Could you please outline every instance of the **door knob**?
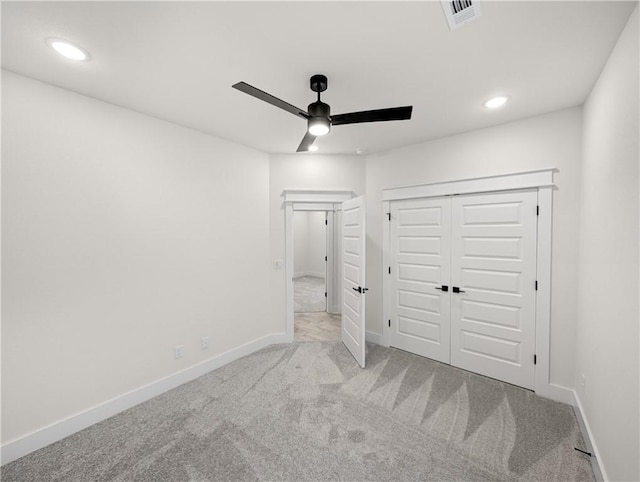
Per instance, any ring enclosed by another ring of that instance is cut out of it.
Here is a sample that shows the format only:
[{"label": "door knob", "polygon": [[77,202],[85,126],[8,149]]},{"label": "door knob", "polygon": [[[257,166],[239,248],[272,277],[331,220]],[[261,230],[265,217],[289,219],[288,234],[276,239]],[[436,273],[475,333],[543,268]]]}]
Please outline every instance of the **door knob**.
[{"label": "door knob", "polygon": [[448,285],[444,285],[440,287],[435,287],[435,289],[440,290],[444,292],[448,292],[449,288]]},{"label": "door knob", "polygon": [[460,289],[459,287],[455,287],[455,285],[452,289],[454,293],[465,293],[465,291]]},{"label": "door knob", "polygon": [[352,287],[353,290],[358,292],[361,293],[362,293],[362,289],[359,285],[356,289],[356,287]]}]

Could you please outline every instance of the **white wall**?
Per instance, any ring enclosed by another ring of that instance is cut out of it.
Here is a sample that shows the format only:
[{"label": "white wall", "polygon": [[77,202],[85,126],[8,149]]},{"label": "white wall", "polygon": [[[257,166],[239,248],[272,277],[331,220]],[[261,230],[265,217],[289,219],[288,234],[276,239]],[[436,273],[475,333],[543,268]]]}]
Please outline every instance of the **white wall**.
[{"label": "white wall", "polygon": [[572,108],[545,115],[380,153],[367,157],[367,285],[370,290],[367,297],[367,330],[382,334],[381,304],[383,267],[381,250],[382,222],[381,191],[387,188],[526,171],[547,168],[556,168],[560,171],[553,176],[557,187],[553,195],[553,235],[551,353],[551,383],[572,388],[574,380],[574,342],[576,325],[577,261],[579,194],[579,175],[581,140],[581,108]]},{"label": "white wall", "polygon": [[326,244],[327,229],[325,224],[326,216],[326,212],[307,211],[308,221],[308,246],[307,250],[308,256],[307,260],[308,272],[317,277],[326,277],[326,272],[325,256],[327,255]]},{"label": "white wall", "polygon": [[[2,263],[2,440],[3,444],[262,336],[283,331],[282,320],[277,322],[264,311],[270,304],[269,217],[269,159],[263,153],[4,71],[2,78]],[[184,358],[174,360],[174,346],[184,345]],[[247,304],[245,286],[251,280],[253,302]],[[210,336],[210,349],[202,352],[199,339]]]},{"label": "white wall", "polygon": [[319,211],[296,211],[294,214],[294,276],[312,276],[325,278],[326,273],[325,256],[327,252],[326,249],[326,227],[325,225],[326,213]]},{"label": "white wall", "polygon": [[[600,453],[600,462],[610,480],[640,480],[639,407],[639,308],[638,304],[639,282],[639,166],[638,77],[639,61],[638,8],[637,6],[584,107],[582,183],[580,230],[579,272],[576,381],[576,391]],[[582,373],[586,378],[585,388],[579,383]]]},{"label": "white wall", "polygon": [[294,277],[304,276],[307,269],[308,252],[308,228],[309,218],[307,212],[298,211],[300,212],[294,212]]},{"label": "white wall", "polygon": [[[327,155],[309,154],[307,155],[270,155],[270,214],[271,238],[270,249],[272,262],[277,259],[285,260],[285,219],[283,195],[283,190],[339,190],[352,191],[358,194],[364,194],[365,188],[365,159],[356,155]],[[281,322],[281,328],[284,332],[286,321],[286,295],[285,270],[273,270],[271,276],[271,284],[272,316],[277,317]]]}]

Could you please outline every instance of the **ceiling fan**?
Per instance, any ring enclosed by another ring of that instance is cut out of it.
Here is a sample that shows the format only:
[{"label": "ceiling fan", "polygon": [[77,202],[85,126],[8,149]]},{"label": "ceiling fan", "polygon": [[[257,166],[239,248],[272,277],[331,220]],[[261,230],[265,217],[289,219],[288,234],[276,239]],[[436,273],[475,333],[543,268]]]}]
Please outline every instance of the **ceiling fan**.
[{"label": "ceiling fan", "polygon": [[240,81],[232,86],[234,88],[293,114],[306,120],[308,125],[307,131],[296,152],[304,152],[308,150],[317,137],[326,135],[330,132],[331,126],[360,123],[399,120],[407,120],[411,118],[412,106],[408,106],[364,111],[334,115],[330,115],[330,106],[320,100],[320,93],[327,89],[327,76],[318,73],[310,78],[310,87],[312,91],[317,92],[317,101],[309,104],[307,112],[248,84]]}]

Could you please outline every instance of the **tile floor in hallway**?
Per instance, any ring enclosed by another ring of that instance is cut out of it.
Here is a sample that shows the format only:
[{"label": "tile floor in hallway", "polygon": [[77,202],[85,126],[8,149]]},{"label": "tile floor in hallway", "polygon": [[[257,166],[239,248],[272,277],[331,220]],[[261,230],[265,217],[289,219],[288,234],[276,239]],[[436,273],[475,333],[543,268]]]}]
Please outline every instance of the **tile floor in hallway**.
[{"label": "tile floor in hallway", "polygon": [[339,341],[341,338],[341,314],[333,314],[325,312],[314,312],[312,313],[295,313],[294,322],[294,338],[296,342],[311,341]]}]

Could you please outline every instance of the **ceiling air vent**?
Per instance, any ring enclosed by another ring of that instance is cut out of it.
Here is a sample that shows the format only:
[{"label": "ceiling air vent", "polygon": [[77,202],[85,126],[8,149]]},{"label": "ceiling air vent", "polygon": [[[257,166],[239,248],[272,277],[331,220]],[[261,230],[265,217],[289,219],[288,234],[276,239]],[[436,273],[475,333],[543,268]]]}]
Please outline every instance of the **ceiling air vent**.
[{"label": "ceiling air vent", "polygon": [[442,0],[442,5],[451,31],[452,30],[456,29],[467,23],[476,19],[481,16],[481,9],[478,0]]}]

